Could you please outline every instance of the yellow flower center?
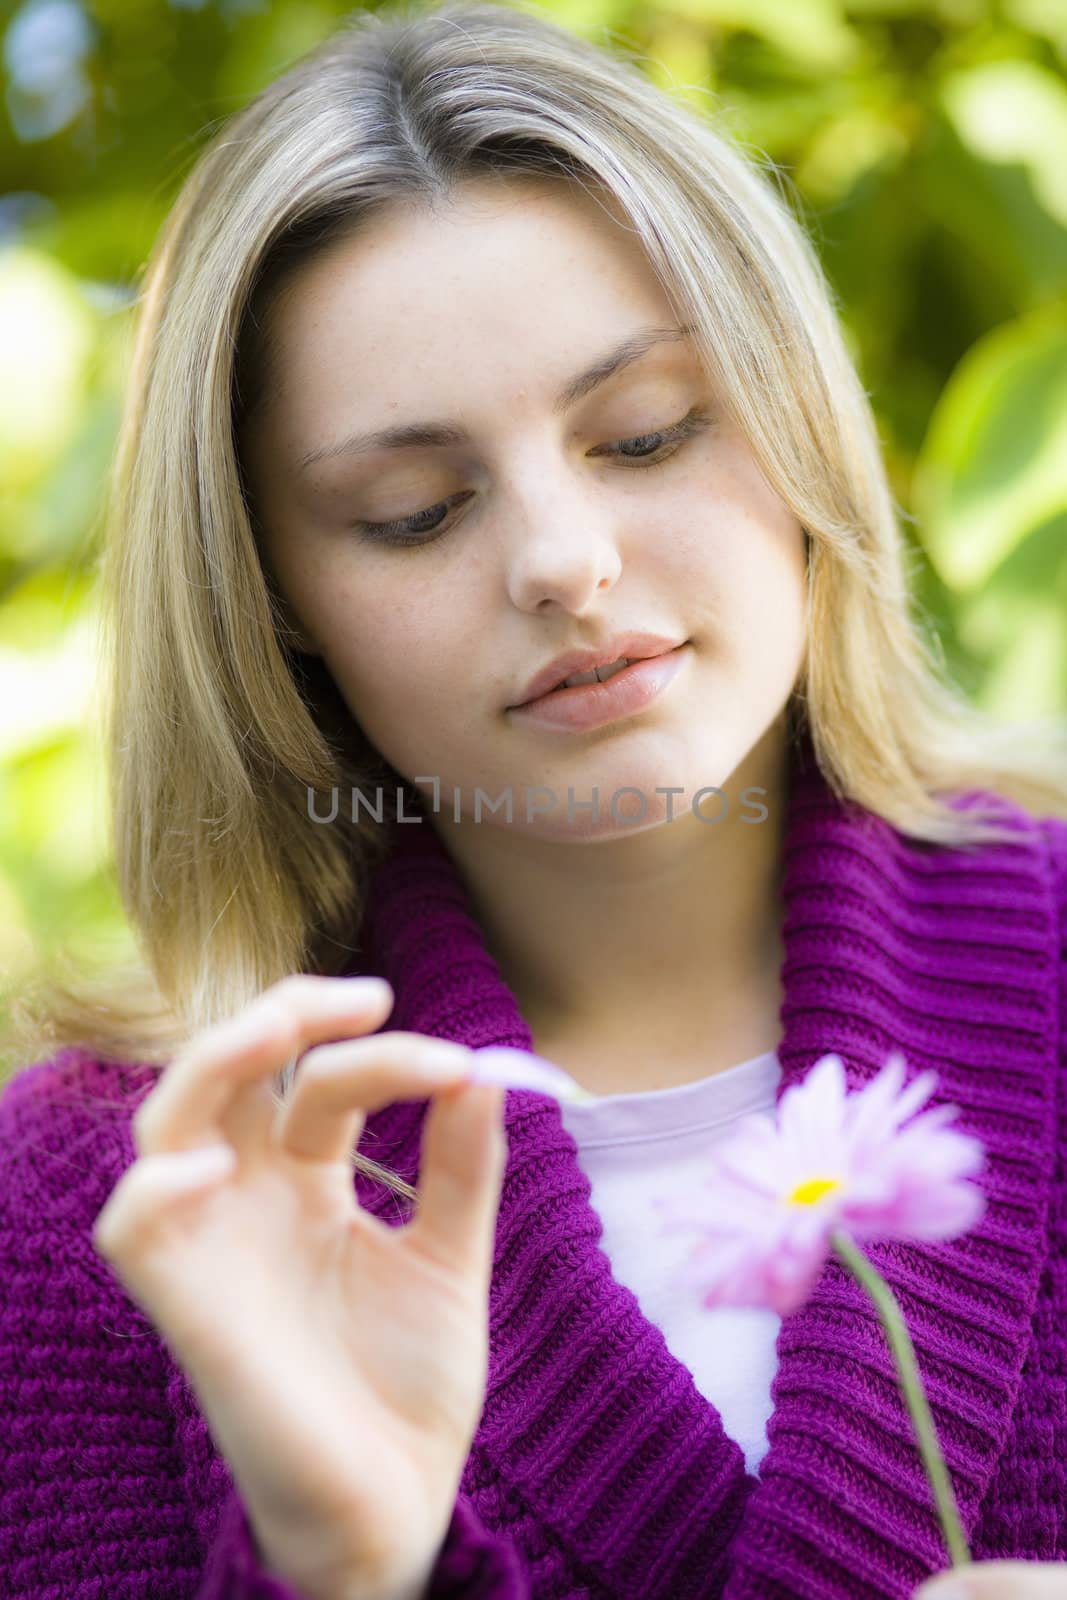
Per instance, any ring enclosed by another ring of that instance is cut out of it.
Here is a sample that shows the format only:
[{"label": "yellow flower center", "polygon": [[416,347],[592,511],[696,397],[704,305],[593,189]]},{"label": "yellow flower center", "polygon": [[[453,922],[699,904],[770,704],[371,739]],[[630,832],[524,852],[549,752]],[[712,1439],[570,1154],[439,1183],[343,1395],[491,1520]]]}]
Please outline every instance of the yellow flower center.
[{"label": "yellow flower center", "polygon": [[812,1178],[798,1185],[788,1197],[789,1201],[794,1204],[805,1205],[815,1204],[825,1194],[841,1187],[840,1180],[832,1178]]}]

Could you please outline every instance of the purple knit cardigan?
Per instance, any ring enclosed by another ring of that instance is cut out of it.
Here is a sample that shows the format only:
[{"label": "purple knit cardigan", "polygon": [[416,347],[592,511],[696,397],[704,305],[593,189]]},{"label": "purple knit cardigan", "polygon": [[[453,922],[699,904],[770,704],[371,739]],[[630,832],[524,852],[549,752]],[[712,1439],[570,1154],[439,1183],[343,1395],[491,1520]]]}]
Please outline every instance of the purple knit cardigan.
[{"label": "purple knit cardigan", "polygon": [[[486,1401],[426,1600],[907,1600],[924,1577],[949,1563],[888,1349],[872,1303],[833,1257],[806,1305],[781,1323],[766,1456],[755,1479],[711,1404],[610,1267],[587,1179],[554,1100],[510,1090],[504,1104],[509,1143],[490,1294],[490,1360]],[[1067,822],[1034,818],[1004,801],[1014,840],[967,853],[916,842],[828,790],[804,742],[792,755],[785,868],[779,1099],[828,1050],[842,1055],[850,1088],[864,1084],[898,1045],[913,1075],[929,1066],[941,1077],[933,1103],[950,1100],[987,1150],[985,1215],[973,1233],[950,1243],[865,1246],[903,1306],[974,1559],[1067,1560]],[[169,1351],[91,1247],[90,1226],[132,1155],[129,1117],[155,1076],[69,1051],[19,1072],[0,1101],[5,1170],[0,1203],[0,1595],[22,1600],[300,1600],[263,1568],[233,1480]],[[356,970],[385,974],[397,994],[387,1025],[466,1042],[533,1048],[529,1030],[484,943],[456,869],[426,821],[395,827],[392,853],[374,875]],[[415,1181],[424,1102],[401,1102],[368,1118],[360,1149]],[[393,1225],[406,1220],[408,1203],[359,1175],[360,1201]]]}]

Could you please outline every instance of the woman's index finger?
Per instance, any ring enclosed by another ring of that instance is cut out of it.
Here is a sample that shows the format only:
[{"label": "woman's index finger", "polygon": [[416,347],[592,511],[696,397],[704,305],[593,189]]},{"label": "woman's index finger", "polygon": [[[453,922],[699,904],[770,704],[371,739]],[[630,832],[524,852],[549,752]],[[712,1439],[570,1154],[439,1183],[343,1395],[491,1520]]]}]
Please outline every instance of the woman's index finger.
[{"label": "woman's index finger", "polygon": [[288,977],[264,991],[239,1013],[200,1032],[165,1068],[159,1082],[138,1108],[133,1119],[135,1145],[140,1154],[189,1148],[218,1135],[222,1119],[244,1089],[282,1070],[289,1061],[316,1044],[330,1042],[349,1033],[368,1033],[382,1024],[392,1007],[393,995],[390,986],[379,978],[326,978],[306,973]]}]

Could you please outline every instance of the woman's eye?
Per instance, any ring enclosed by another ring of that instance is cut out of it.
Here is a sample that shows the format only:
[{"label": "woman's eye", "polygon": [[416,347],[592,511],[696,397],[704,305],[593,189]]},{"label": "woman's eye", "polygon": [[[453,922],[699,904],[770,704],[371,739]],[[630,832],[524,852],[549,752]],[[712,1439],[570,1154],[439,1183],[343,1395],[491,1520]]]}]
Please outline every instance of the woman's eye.
[{"label": "woman's eye", "polygon": [[[697,406],[678,422],[661,430],[596,447],[590,454],[597,456],[609,456],[626,462],[639,469],[651,467],[669,460],[687,439],[708,425],[711,420],[709,413]],[[442,532],[442,518],[452,506],[461,504],[472,496],[467,491],[403,519],[383,523],[357,522],[352,525],[357,533],[370,542],[398,546],[417,546],[433,542]]]}]

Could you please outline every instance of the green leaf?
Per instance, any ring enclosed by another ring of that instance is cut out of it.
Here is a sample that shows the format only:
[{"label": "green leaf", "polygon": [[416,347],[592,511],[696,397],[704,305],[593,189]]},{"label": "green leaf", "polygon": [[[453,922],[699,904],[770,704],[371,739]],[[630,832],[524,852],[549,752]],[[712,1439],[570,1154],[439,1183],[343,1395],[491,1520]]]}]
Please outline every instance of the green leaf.
[{"label": "green leaf", "polygon": [[939,400],[916,464],[913,497],[926,551],[945,584],[961,593],[977,590],[1037,530],[1067,512],[1067,308],[1051,308],[996,329],[973,346],[959,364]]}]

